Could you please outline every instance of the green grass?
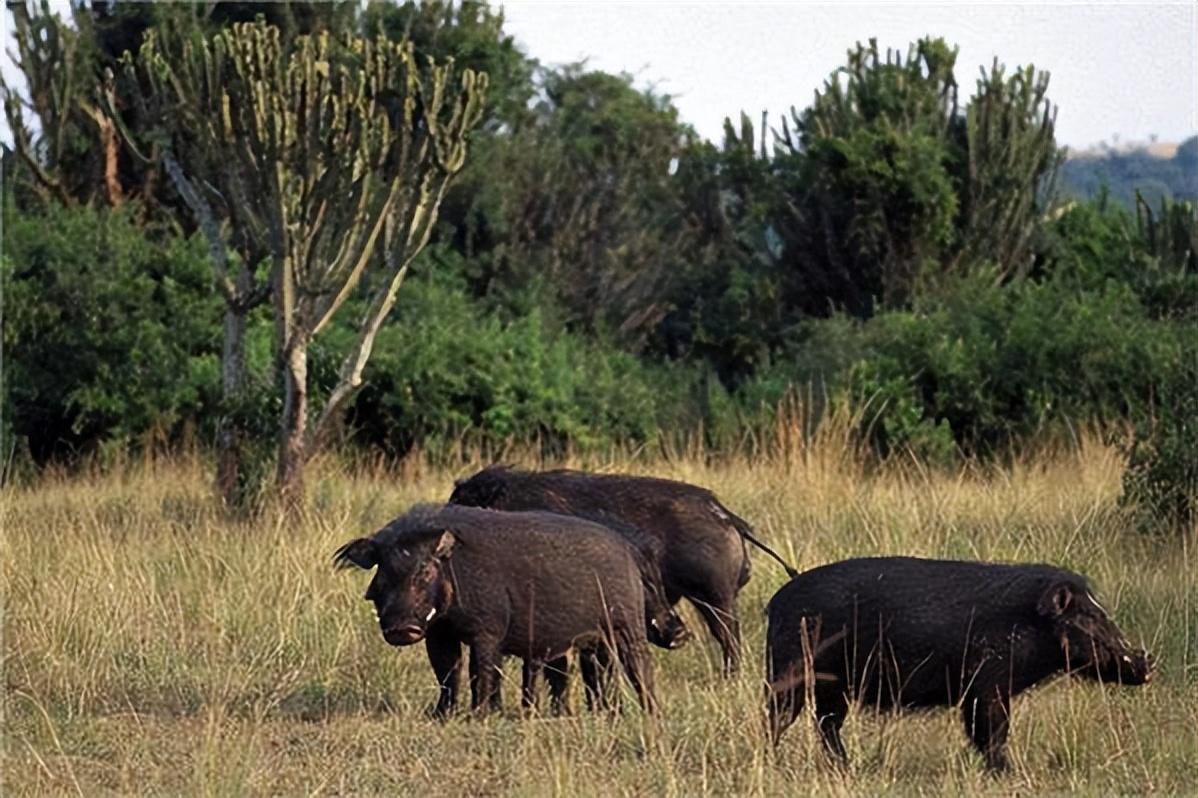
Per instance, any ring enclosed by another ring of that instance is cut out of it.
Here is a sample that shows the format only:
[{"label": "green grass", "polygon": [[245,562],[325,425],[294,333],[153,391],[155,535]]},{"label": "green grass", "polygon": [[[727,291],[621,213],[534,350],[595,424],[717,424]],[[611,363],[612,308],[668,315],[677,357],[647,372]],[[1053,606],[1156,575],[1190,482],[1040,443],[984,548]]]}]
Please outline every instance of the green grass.
[{"label": "green grass", "polygon": [[446,497],[456,474],[433,469],[355,474],[325,466],[310,478],[311,511],[295,524],[280,517],[249,524],[225,519],[210,498],[208,471],[190,462],[137,466],[116,475],[47,479],[3,495],[3,794],[257,794],[568,795],[1013,794],[1074,792],[1095,795],[1198,792],[1198,554],[1182,540],[1141,536],[1116,505],[1123,464],[1113,450],[1088,441],[1076,453],[1038,454],[1001,469],[975,469],[949,474],[895,466],[870,474],[829,445],[772,463],[707,465],[698,459],[600,464],[610,469],[649,472],[704,484],[757,526],[759,535],[802,569],[853,555],[882,553],[1053,562],[1088,574],[1125,632],[1157,654],[1161,672],[1147,688],[1106,688],[1062,679],[1016,698],[1010,747],[1014,771],[997,779],[984,774],[952,710],[884,718],[863,711],[848,718],[844,734],[854,768],[844,777],[825,766],[809,719],[792,726],[775,758],[763,738],[763,605],[786,577],[779,566],[758,553],[741,600],[747,669],[734,681],[720,679],[718,653],[706,634],[679,653],[654,652],[661,718],[646,720],[629,697],[622,716],[519,717],[516,663],[510,663],[502,716],[435,723],[423,716],[436,690],[422,647],[395,650],[383,642],[363,595],[368,575],[331,570],[331,553],[347,539],[372,530],[416,501]]}]

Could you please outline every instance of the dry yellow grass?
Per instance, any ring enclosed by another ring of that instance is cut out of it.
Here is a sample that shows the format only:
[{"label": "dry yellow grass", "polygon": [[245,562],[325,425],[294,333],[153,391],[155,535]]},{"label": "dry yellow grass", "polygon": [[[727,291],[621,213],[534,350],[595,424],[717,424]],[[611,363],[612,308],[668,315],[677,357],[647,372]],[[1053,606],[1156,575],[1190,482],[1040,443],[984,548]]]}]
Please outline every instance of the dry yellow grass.
[{"label": "dry yellow grass", "polygon": [[1198,785],[1198,557],[1177,540],[1151,540],[1134,532],[1116,507],[1122,464],[1115,451],[1088,440],[1075,453],[1039,454],[1006,467],[947,474],[896,465],[867,476],[835,439],[791,447],[780,437],[771,463],[614,462],[589,465],[679,478],[710,486],[800,569],[854,555],[889,553],[1058,563],[1091,576],[1128,636],[1144,641],[1162,661],[1159,678],[1146,688],[1120,690],[1058,681],[1015,700],[1011,775],[986,777],[951,711],[885,719],[862,711],[844,727],[854,771],[842,777],[824,766],[810,722],[796,724],[774,758],[762,735],[763,605],[785,578],[781,569],[759,553],[740,603],[745,622],[746,671],[732,682],[718,678],[718,656],[708,637],[677,653],[654,652],[663,716],[652,722],[630,707],[620,717],[520,718],[512,683],[505,688],[508,710],[500,717],[432,722],[422,714],[436,691],[422,648],[394,650],[383,643],[363,594],[367,576],[331,570],[330,553],[347,538],[372,530],[413,502],[446,497],[455,474],[431,469],[357,475],[326,465],[310,480],[311,512],[295,525],[277,517],[247,525],[225,519],[210,500],[205,467],[189,462],[150,464],[91,478],[50,478],[3,495],[3,794],[127,794],[696,795],[873,794],[1194,793]]}]

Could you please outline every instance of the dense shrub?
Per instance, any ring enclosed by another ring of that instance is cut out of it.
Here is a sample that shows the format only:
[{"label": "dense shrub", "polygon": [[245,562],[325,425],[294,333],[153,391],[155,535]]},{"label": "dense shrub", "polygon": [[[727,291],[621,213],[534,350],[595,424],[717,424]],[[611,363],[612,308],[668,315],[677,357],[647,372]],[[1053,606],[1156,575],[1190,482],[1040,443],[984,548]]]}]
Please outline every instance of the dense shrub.
[{"label": "dense shrub", "polygon": [[526,315],[505,321],[470,299],[464,287],[450,270],[440,269],[406,283],[390,323],[380,332],[362,391],[349,414],[355,440],[398,456],[418,445],[434,453],[462,439],[490,446],[507,442],[538,443],[551,453],[569,446],[586,449],[622,442],[652,442],[660,429],[693,428],[699,420],[690,403],[696,383],[693,370],[685,366],[648,365],[635,356],[564,331],[536,308]]},{"label": "dense shrub", "polygon": [[1156,382],[1174,363],[1186,336],[1198,334],[1191,323],[1150,318],[1136,293],[1128,285],[1109,280],[1087,290],[1065,280],[1025,281],[1003,285],[982,270],[935,295],[920,298],[909,311],[883,312],[864,322],[838,318],[807,323],[780,366],[745,387],[759,396],[778,397],[790,374],[795,382],[817,381],[834,391],[849,391],[858,406],[867,408],[865,420],[872,442],[883,453],[904,447],[936,461],[951,458],[956,446],[969,453],[987,454],[1015,439],[1079,419],[1110,420],[1126,418],[1151,399]]},{"label": "dense shrub", "polygon": [[1198,235],[1193,206],[1187,203],[1140,204],[1138,216],[1103,196],[1093,202],[1071,204],[1040,229],[1036,278],[1062,282],[1081,290],[1096,290],[1111,282],[1126,285],[1139,296],[1146,312],[1151,318],[1198,319],[1198,253],[1194,252]]},{"label": "dense shrub", "polygon": [[178,437],[187,427],[210,423],[219,396],[220,300],[213,288],[205,251],[201,242],[139,227],[132,211],[65,210],[52,205],[33,212],[16,211],[10,204],[5,211],[3,272],[4,304],[5,403],[10,431],[24,441],[35,461],[145,442],[149,436],[165,442]]},{"label": "dense shrub", "polygon": [[1171,527],[1191,531],[1198,530],[1198,349],[1191,347],[1154,391],[1153,402],[1139,412],[1129,451],[1129,463],[1123,479],[1124,501],[1140,509],[1146,522],[1159,522]]}]

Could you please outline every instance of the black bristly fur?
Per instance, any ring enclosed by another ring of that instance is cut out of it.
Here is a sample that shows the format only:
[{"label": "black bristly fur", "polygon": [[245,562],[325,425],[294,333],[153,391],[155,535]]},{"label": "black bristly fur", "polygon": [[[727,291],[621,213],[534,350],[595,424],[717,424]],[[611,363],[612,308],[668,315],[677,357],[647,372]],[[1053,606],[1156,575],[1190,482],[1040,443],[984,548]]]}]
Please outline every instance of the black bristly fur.
[{"label": "black bristly fur", "polygon": [[670,604],[684,597],[690,600],[723,650],[725,673],[732,674],[740,663],[740,638],[736,596],[749,579],[750,565],[746,545],[751,543],[778,557],[752,535],[750,526],[726,508],[705,488],[670,480],[647,477],[562,470],[529,472],[503,466],[491,466],[456,484],[450,503],[507,510],[542,510],[579,516],[597,513],[609,513],[655,537],[662,545],[659,567]]},{"label": "black bristly fur", "polygon": [[[847,765],[847,756],[838,734],[850,700],[865,707],[896,711],[941,706],[960,706],[966,732],[991,769],[1004,769],[1011,696],[1062,673],[1127,684],[1143,684],[1151,677],[1152,660],[1145,652],[1133,649],[1094,598],[1084,577],[1049,565],[926,560],[906,557],[853,558],[806,571],[782,587],[769,602],[767,644],[768,710],[773,741],[793,722],[809,695],[814,700],[818,729],[827,752],[838,764]],[[811,685],[795,675],[817,673]]]},{"label": "black bristly fur", "polygon": [[[516,513],[457,506],[422,506],[409,511],[372,536],[378,566],[365,597],[374,603],[384,638],[393,645],[404,646],[423,640],[441,690],[434,714],[446,715],[456,703],[463,644],[469,647],[473,708],[484,712],[499,705],[499,667],[504,656],[517,656],[536,669],[574,649],[602,648],[613,651],[646,709],[654,709],[652,673],[645,632],[643,585],[633,547],[612,530],[583,519],[543,512]],[[337,562],[352,561],[351,550],[363,538],[337,550]]]}]

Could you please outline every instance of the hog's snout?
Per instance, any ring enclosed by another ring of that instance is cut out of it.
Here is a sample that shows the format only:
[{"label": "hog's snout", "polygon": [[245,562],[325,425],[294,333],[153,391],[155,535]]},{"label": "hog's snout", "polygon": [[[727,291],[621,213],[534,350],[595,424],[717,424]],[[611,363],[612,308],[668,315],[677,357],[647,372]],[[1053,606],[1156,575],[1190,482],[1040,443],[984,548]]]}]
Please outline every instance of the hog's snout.
[{"label": "hog's snout", "polygon": [[1145,684],[1151,681],[1156,665],[1154,657],[1146,651],[1141,650],[1133,654],[1122,656],[1121,669],[1122,680],[1124,684],[1134,685]]},{"label": "hog's snout", "polygon": [[692,634],[687,626],[676,615],[668,618],[663,621],[653,618],[649,620],[646,631],[648,640],[652,645],[669,650],[680,648],[690,640]]},{"label": "hog's snout", "polygon": [[417,625],[392,626],[384,629],[382,633],[384,638],[388,644],[395,646],[402,646],[414,644],[422,639],[425,633],[424,629]]},{"label": "hog's snout", "polygon": [[691,639],[693,635],[689,628],[683,625],[678,627],[674,632],[670,639],[669,648],[674,649],[680,648],[687,644]]}]

